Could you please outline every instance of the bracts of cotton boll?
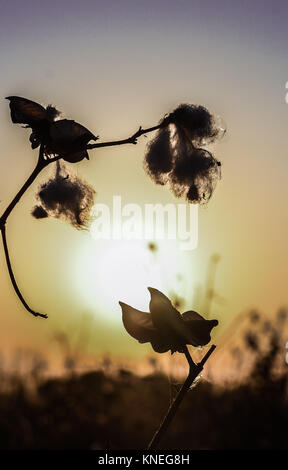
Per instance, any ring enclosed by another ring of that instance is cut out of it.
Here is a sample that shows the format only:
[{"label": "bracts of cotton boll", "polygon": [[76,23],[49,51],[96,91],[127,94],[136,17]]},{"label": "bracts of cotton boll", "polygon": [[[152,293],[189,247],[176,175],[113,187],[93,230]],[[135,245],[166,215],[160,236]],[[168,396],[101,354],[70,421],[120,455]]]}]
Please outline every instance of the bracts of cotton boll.
[{"label": "bracts of cotton boll", "polygon": [[96,141],[99,138],[96,136],[85,127],[73,120],[65,119],[60,119],[61,113],[54,106],[49,105],[45,108],[40,104],[22,97],[14,96],[7,97],[10,103],[11,119],[13,123],[20,124],[25,124],[25,127],[32,129],[29,139],[33,150],[42,144],[45,157],[48,158],[55,156],[59,156],[69,163],[77,163],[85,158],[89,159],[88,153],[86,149],[87,144],[92,140]]},{"label": "bracts of cotton boll", "polygon": [[119,302],[122,310],[122,316],[123,324],[127,332],[141,343],[145,343],[150,342],[155,352],[162,353],[171,350],[171,354],[177,351],[184,354],[187,343],[196,347],[203,346],[209,343],[211,339],[210,335],[213,328],[218,325],[218,320],[207,320],[195,311],[187,311],[182,314],[174,307],[169,298],[157,289],[148,287],[151,297],[149,308],[150,312],[143,312],[138,310],[123,302]]},{"label": "bracts of cotton boll", "polygon": [[154,138],[148,145],[144,165],[147,172],[156,184],[168,184],[176,197],[184,197],[191,203],[204,203],[208,202],[221,176],[221,163],[207,150],[201,147],[212,142],[221,136],[221,132],[213,117],[205,107],[185,104],[180,106],[163,119],[161,126]]},{"label": "bracts of cotton boll", "polygon": [[86,228],[88,224],[92,206],[93,206],[96,193],[90,185],[75,175],[68,173],[63,163],[57,162],[55,174],[47,182],[40,185],[36,197],[39,202],[32,212],[33,216],[38,219],[46,217],[52,217],[64,220],[71,224],[74,228],[81,229]]}]

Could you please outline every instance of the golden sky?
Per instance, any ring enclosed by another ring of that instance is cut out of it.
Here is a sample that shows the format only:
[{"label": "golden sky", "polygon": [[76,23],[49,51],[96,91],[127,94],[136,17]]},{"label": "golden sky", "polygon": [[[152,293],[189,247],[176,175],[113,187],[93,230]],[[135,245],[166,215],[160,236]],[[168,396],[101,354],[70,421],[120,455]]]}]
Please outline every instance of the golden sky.
[{"label": "golden sky", "polygon": [[[121,310],[116,301],[121,300],[143,309],[148,308],[148,285],[161,288],[167,294],[174,292],[185,298],[185,309],[202,309],[198,293],[205,283],[208,261],[212,253],[221,254],[215,287],[221,301],[213,303],[213,315],[219,319],[222,331],[238,313],[256,307],[268,315],[287,302],[287,129],[288,106],[285,101],[285,84],[288,79],[285,36],[286,26],[282,19],[287,6],[279,2],[261,2],[262,8],[243,2],[242,8],[227,2],[176,2],[145,2],[145,9],[141,2],[91,2],[86,0],[80,4],[66,1],[49,4],[52,8],[33,2],[3,4],[0,23],[1,91],[0,119],[1,147],[0,170],[0,207],[2,212],[36,164],[37,151],[32,151],[28,142],[28,132],[11,123],[5,96],[18,95],[46,104],[53,103],[70,118],[75,119],[106,140],[129,137],[140,125],[147,127],[154,125],[167,113],[183,102],[201,104],[226,121],[227,135],[212,148],[223,164],[223,176],[209,205],[199,208],[199,242],[196,251],[180,252],[175,244],[159,243],[159,251],[155,256],[148,252],[145,243],[107,242],[94,240],[88,232],[79,231],[58,220],[34,220],[30,212],[35,203],[34,195],[39,183],[45,181],[51,169],[44,170],[13,212],[7,224],[7,233],[15,274],[24,295],[32,307],[48,314],[49,320],[34,319],[22,308],[10,285],[2,248],[0,260],[1,320],[0,338],[2,351],[28,346],[51,354],[56,348],[53,336],[57,330],[65,331],[73,344],[81,340],[86,351],[136,356],[150,351],[150,346],[141,346],[126,334],[121,323]],[[181,203],[165,188],[155,186],[142,167],[147,136],[140,139],[138,145],[101,149],[90,152],[90,159],[68,167],[93,186],[97,193],[96,202],[111,204],[113,195],[120,195],[124,203]]]}]

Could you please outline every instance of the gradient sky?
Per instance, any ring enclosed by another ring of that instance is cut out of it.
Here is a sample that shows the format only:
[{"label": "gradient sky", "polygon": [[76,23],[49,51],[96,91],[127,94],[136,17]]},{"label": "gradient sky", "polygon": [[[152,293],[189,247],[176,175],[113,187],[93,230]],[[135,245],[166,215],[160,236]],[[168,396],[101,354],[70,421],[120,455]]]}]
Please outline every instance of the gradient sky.
[{"label": "gradient sky", "polygon": [[[35,203],[34,195],[39,183],[44,181],[51,169],[45,170],[23,198],[7,223],[7,235],[16,276],[25,296],[34,308],[49,314],[48,320],[30,318],[19,302],[10,285],[2,250],[0,262],[1,316],[0,339],[3,351],[17,347],[29,347],[53,353],[56,347],[52,337],[57,330],[65,331],[74,345],[81,340],[90,352],[108,352],[118,354],[143,354],[150,350],[149,346],[140,346],[123,331],[117,297],[139,308],[148,306],[147,283],[153,285],[155,270],[166,293],[173,290],[185,297],[187,309],[199,307],[194,288],[204,284],[209,256],[215,252],[221,255],[215,289],[224,301],[213,304],[213,312],[224,328],[238,313],[255,307],[268,314],[287,303],[287,129],[288,107],[285,101],[285,84],[288,79],[287,46],[287,3],[283,1],[148,1],[79,1],[22,2],[0,1],[0,26],[1,96],[20,95],[45,104],[53,103],[69,117],[78,121],[107,141],[127,137],[139,127],[155,125],[161,117],[182,102],[203,104],[226,122],[227,134],[215,147],[216,156],[223,162],[223,178],[209,204],[199,209],[199,244],[196,250],[184,255],[160,245],[158,257],[149,260],[144,243],[136,254],[134,245],[97,242],[86,232],[81,232],[57,220],[34,221],[29,212]],[[121,195],[124,202],[179,202],[164,188],[155,186],[142,169],[142,162],[146,143],[143,137],[137,146],[103,149],[91,153],[91,159],[73,166],[72,170],[92,184],[97,193],[97,202],[111,203],[112,195]],[[0,129],[2,145],[0,163],[0,208],[2,212],[33,169],[38,154],[28,146],[28,132],[11,123],[7,101],[0,101]],[[146,274],[137,276],[140,263]],[[175,280],[179,271],[183,274],[184,281]],[[149,264],[150,271],[143,268],[143,263]],[[136,261],[124,264],[127,257]]]}]

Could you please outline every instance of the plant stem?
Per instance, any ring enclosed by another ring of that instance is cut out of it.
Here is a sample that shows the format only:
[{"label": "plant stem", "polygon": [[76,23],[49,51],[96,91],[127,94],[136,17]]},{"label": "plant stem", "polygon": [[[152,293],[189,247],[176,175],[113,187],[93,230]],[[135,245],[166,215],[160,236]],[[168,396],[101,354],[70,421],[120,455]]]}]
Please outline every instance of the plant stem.
[{"label": "plant stem", "polygon": [[33,182],[44,167],[43,164],[37,164],[35,168],[31,174],[22,187],[8,206],[1,217],[0,218],[0,227],[1,227],[6,224],[7,219],[10,214],[23,195]]},{"label": "plant stem", "polygon": [[171,405],[165,417],[157,431],[155,433],[151,441],[148,446],[147,450],[152,450],[156,449],[161,439],[167,430],[181,403],[185,395],[191,386],[193,382],[199,374],[203,368],[206,362],[217,346],[212,345],[208,351],[199,363],[195,364],[186,346],[184,352],[189,365],[189,373],[185,381],[175,399]]},{"label": "plant stem", "polygon": [[6,236],[6,227],[7,226],[3,225],[1,227],[1,231],[2,239],[4,250],[7,266],[11,282],[15,292],[23,305],[27,311],[36,317],[38,316],[43,318],[47,318],[47,315],[36,312],[30,308],[23,297],[19,288],[16,282],[11,264],[7,243]]},{"label": "plant stem", "polygon": [[47,318],[47,315],[36,312],[28,305],[23,297],[19,288],[16,282],[11,263],[9,253],[6,236],[6,225],[7,219],[10,214],[23,195],[26,191],[31,185],[43,168],[48,165],[50,161],[43,158],[44,149],[42,145],[40,148],[38,161],[35,168],[20,190],[18,192],[0,218],[0,227],[6,262],[11,282],[13,287],[16,294],[27,311],[33,315],[37,317]]}]

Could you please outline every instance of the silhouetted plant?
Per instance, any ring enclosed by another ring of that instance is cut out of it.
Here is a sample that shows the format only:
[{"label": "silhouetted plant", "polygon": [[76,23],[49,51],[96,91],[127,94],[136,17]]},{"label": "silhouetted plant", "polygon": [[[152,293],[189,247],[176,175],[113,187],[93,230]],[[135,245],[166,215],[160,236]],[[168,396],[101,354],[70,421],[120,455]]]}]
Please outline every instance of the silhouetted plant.
[{"label": "silhouetted plant", "polygon": [[[30,140],[32,149],[39,148],[39,155],[35,169],[11,202],[0,218],[0,227],[6,261],[11,281],[15,291],[26,310],[35,316],[47,318],[47,315],[37,312],[30,307],[22,296],[15,279],[10,259],[6,236],[6,222],[11,212],[41,171],[48,165],[61,159],[71,163],[79,162],[85,158],[89,159],[88,150],[104,147],[128,144],[136,144],[139,137],[150,132],[157,131],[155,138],[149,145],[145,160],[145,168],[156,183],[164,184],[168,183],[177,197],[185,197],[190,203],[204,203],[210,199],[220,174],[221,163],[207,150],[201,147],[213,141],[223,133],[208,110],[201,106],[182,104],[152,127],[144,129],[140,127],[132,136],[121,140],[90,144],[100,138],[75,121],[61,118],[61,112],[51,105],[45,107],[28,99],[16,96],[9,97],[12,122],[31,129]],[[38,190],[39,204],[33,208],[32,214],[37,220],[51,216],[68,220],[76,229],[86,225],[95,192],[91,187],[75,176],[61,177],[62,168],[58,165],[54,178],[50,180]]]},{"label": "silhouetted plant", "polygon": [[257,310],[253,310],[248,314],[250,315],[250,319],[251,323],[257,324],[260,320],[260,315]]},{"label": "silhouetted plant", "polygon": [[247,346],[250,349],[256,352],[259,348],[259,344],[257,335],[255,333],[248,331],[250,332],[247,332],[244,338]]},{"label": "silhouetted plant", "polygon": [[287,308],[283,307],[282,307],[278,310],[277,315],[277,322],[281,327],[286,321],[288,316],[288,312]]},{"label": "silhouetted plant", "polygon": [[182,104],[162,120],[161,126],[152,142],[148,146],[146,156],[145,166],[148,173],[157,184],[168,184],[177,197],[185,197],[190,203],[205,203],[210,199],[217,182],[221,175],[220,169],[221,163],[207,150],[199,146],[210,143],[220,136],[221,132],[214,119],[207,109],[201,106]]},{"label": "silhouetted plant", "polygon": [[[170,398],[167,382],[161,367],[161,356],[154,356],[147,370],[150,375],[120,373],[114,375],[110,369],[111,363],[100,365],[101,371],[78,371],[77,375],[69,373],[51,378],[44,371],[32,378],[32,373],[24,365],[25,351],[20,350],[16,362],[10,370],[0,361],[1,382],[0,397],[0,449],[7,449],[115,449],[143,449],[143,444],[149,440],[151,429],[156,428]],[[287,397],[287,366],[283,349],[287,336],[288,318],[282,326],[271,316],[271,322],[277,334],[273,340],[269,331],[264,334],[262,328],[264,313],[259,313],[260,319],[256,324],[251,324],[248,311],[244,313],[242,321],[232,324],[236,342],[230,351],[236,361],[217,360],[212,368],[222,376],[215,381],[202,380],[193,391],[193,400],[184,400],[175,417],[175,421],[162,441],[162,447],[167,450],[202,449],[287,449],[288,402]],[[249,329],[259,336],[259,351],[248,350],[242,337]],[[237,381],[231,380],[231,367],[237,371]],[[276,356],[273,344],[277,338],[279,348]],[[247,360],[247,351],[256,361]],[[262,366],[268,356],[269,365]],[[230,328],[229,339],[234,338]],[[32,363],[28,354],[28,365]],[[254,367],[258,363],[261,369]]]},{"label": "silhouetted plant", "polygon": [[207,345],[211,339],[210,335],[212,328],[218,325],[218,320],[206,320],[195,311],[189,311],[185,312],[181,315],[168,298],[163,293],[156,289],[150,287],[148,289],[151,295],[150,306],[150,313],[140,311],[122,302],[119,302],[122,309],[122,317],[124,326],[127,332],[141,343],[150,342],[154,350],[159,353],[163,353],[170,350],[172,355],[175,352],[184,353],[189,365],[189,373],[187,378],[175,399],[171,405],[162,423],[152,439],[148,447],[150,449],[155,449],[166,431],[178,408],[185,395],[203,368],[205,363],[212,353],[216,346],[212,345],[209,350],[200,362],[195,364],[187,348],[187,344],[197,347]]}]

